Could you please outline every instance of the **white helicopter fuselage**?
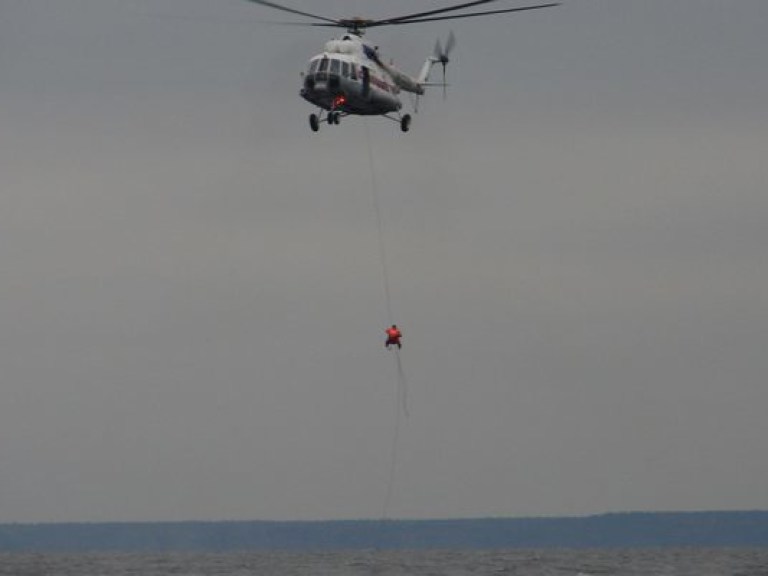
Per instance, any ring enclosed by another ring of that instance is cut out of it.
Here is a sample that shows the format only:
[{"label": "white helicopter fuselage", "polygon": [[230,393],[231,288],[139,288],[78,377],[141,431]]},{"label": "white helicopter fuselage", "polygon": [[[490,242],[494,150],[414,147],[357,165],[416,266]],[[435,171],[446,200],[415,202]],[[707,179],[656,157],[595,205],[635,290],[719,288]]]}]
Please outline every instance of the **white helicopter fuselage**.
[{"label": "white helicopter fuselage", "polygon": [[[399,71],[393,65],[382,62],[376,48],[364,43],[362,36],[366,30],[375,27],[411,24],[479,17],[540,9],[559,5],[559,2],[479,11],[464,11],[493,3],[500,0],[462,0],[460,3],[382,19],[355,18],[333,18],[284,5],[276,0],[248,0],[253,3],[311,20],[312,22],[290,22],[302,25],[344,28],[348,31],[342,38],[328,41],[323,52],[311,58],[307,70],[303,74],[303,83],[300,93],[304,99],[320,108],[320,112],[309,114],[310,128],[316,133],[321,123],[338,125],[341,118],[348,115],[377,115],[399,122],[402,132],[408,132],[412,115],[399,113],[402,107],[398,94],[402,91],[422,95],[426,86],[442,86],[445,94],[445,71],[455,40],[453,33],[449,34],[444,49],[438,38],[433,53],[425,61],[417,77],[412,77]],[[441,83],[428,83],[428,77],[433,66],[438,63],[442,66],[443,76]],[[415,99],[414,112],[418,106],[418,98]]]},{"label": "white helicopter fuselage", "polygon": [[326,43],[324,52],[310,59],[307,70],[303,75],[303,85],[300,93],[303,98],[322,109],[357,115],[383,115],[400,111],[402,104],[398,96],[401,90],[421,94],[434,58],[427,59],[418,78],[413,78],[382,62],[375,48],[367,44],[357,35],[347,34],[340,39],[332,40]]}]

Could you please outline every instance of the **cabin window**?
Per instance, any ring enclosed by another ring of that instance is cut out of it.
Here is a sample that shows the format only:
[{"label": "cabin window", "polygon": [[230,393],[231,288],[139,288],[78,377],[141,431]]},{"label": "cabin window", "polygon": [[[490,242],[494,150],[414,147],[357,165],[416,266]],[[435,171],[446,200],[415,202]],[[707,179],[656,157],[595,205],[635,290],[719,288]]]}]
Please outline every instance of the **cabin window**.
[{"label": "cabin window", "polygon": [[349,76],[349,63],[345,61],[342,61],[342,74],[344,78],[348,78]]},{"label": "cabin window", "polygon": [[339,60],[333,59],[330,63],[330,73],[333,74],[338,75],[340,72],[340,66],[341,62]]},{"label": "cabin window", "polygon": [[356,81],[357,79],[357,71],[356,66],[354,63],[350,63],[350,75],[351,79]]}]

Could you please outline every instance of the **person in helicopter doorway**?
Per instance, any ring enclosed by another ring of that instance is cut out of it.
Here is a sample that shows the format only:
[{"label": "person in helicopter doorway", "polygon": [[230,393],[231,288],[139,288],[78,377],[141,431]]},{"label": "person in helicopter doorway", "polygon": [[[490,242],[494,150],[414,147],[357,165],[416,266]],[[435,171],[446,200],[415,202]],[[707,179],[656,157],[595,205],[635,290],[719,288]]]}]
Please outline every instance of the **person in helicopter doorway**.
[{"label": "person in helicopter doorway", "polygon": [[387,339],[385,345],[388,350],[392,346],[397,346],[398,350],[402,348],[400,340],[402,336],[402,334],[398,328],[394,323],[391,327],[386,329]]}]

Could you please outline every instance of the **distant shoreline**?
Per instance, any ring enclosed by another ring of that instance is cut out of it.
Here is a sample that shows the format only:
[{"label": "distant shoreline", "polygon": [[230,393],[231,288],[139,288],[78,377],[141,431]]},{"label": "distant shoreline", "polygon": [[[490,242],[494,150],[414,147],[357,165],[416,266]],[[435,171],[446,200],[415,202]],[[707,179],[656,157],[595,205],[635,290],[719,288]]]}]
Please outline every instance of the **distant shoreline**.
[{"label": "distant shoreline", "polygon": [[492,518],[430,520],[246,521],[19,523],[0,524],[0,552],[64,552],[107,551],[130,552],[270,550],[312,551],[376,549],[475,549],[556,548],[684,547],[689,546],[724,547],[768,547],[768,511],[697,512],[627,512],[578,517]]}]

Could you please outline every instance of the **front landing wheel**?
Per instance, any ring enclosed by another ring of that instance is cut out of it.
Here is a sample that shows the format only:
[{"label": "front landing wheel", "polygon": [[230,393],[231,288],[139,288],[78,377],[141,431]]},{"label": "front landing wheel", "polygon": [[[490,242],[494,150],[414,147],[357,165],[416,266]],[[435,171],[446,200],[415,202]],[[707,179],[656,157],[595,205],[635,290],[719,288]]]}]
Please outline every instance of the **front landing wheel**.
[{"label": "front landing wheel", "polygon": [[404,132],[408,132],[410,127],[411,121],[411,117],[408,113],[401,118],[400,123],[401,131]]},{"label": "front landing wheel", "polygon": [[313,113],[309,117],[309,122],[311,129],[313,132],[317,132],[319,129],[319,119],[317,115]]}]

